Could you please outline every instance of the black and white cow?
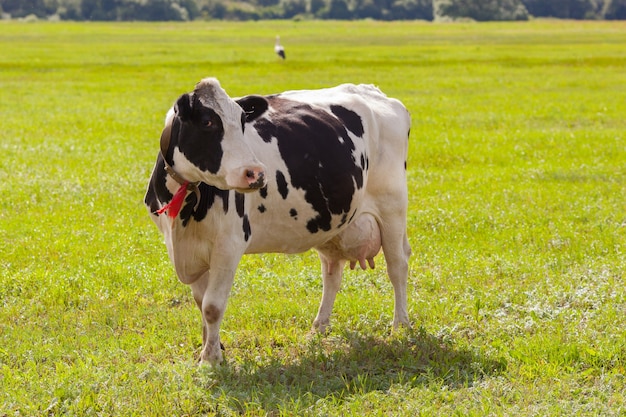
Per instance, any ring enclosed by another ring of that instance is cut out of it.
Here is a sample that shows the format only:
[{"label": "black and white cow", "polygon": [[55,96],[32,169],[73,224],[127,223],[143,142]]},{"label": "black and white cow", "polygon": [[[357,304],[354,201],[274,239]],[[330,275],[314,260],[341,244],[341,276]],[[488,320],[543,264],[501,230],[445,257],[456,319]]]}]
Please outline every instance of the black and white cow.
[{"label": "black and white cow", "polygon": [[200,359],[215,364],[222,360],[219,330],[240,257],[247,253],[299,253],[315,247],[321,257],[323,280],[323,297],[312,328],[322,332],[326,330],[345,264],[375,267],[373,259],[382,246],[395,296],[394,326],[410,323],[407,312],[407,280],[410,251],[406,230],[407,202],[406,165],[410,116],[400,101],[387,97],[375,86],[345,84],[329,89],[292,91],[266,96],[251,95],[238,99],[230,98],[214,77],[200,80],[193,92],[181,96],[167,115],[161,139],[161,147],[144,200],[154,221],[164,236],[169,256],[181,282],[189,285],[203,318],[203,346]]}]

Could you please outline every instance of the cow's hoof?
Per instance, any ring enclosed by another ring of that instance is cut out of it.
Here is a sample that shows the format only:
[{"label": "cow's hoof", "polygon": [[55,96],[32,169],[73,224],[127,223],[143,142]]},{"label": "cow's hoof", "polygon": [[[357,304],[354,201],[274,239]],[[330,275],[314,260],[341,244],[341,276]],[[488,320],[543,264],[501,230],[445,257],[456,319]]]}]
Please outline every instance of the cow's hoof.
[{"label": "cow's hoof", "polygon": [[408,319],[404,320],[394,320],[393,324],[393,328],[396,329],[404,328],[405,329],[411,329],[412,326],[411,325]]},{"label": "cow's hoof", "polygon": [[314,333],[325,335],[329,333],[331,329],[330,322],[331,321],[319,321],[315,320],[312,326],[311,332]]},{"label": "cow's hoof", "polygon": [[223,361],[223,357],[222,352],[224,349],[223,345],[220,342],[218,349],[214,349],[208,350],[207,349],[203,350],[200,356],[200,364],[202,365],[207,364],[214,367],[220,365]]}]

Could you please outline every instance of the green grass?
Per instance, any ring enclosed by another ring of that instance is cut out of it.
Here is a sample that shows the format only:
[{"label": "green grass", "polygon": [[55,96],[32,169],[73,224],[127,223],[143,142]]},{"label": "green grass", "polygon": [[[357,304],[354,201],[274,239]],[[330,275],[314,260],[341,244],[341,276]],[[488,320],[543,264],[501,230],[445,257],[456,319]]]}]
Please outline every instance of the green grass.
[{"label": "green grass", "polygon": [[[537,21],[522,23],[452,24],[353,22],[278,22],[158,24],[0,23],[0,235],[0,416],[27,415],[262,415],[585,416],[626,415],[626,25],[622,22]],[[414,254],[411,259],[409,309],[414,328],[392,333],[392,291],[379,259],[375,272],[347,272],[334,312],[332,333],[324,337],[308,334],[322,291],[316,254],[248,256],[242,260],[222,329],[227,364],[217,369],[196,365],[201,342],[200,317],[187,287],[177,281],[160,237],[141,201],[156,154],[164,114],[173,101],[207,75],[217,76],[231,96],[358,82],[373,83],[406,104],[413,116],[408,174],[410,187],[409,234]],[[280,33],[288,58],[282,63],[273,55],[273,38]]]}]

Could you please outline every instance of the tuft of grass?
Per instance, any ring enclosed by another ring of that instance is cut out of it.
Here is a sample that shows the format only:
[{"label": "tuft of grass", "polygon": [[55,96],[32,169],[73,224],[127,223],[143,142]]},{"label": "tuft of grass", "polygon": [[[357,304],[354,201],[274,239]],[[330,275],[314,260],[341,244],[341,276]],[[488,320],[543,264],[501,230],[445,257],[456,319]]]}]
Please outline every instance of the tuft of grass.
[{"label": "tuft of grass", "polygon": [[[285,415],[463,415],[623,415],[626,411],[626,298],[624,286],[626,229],[625,28],[623,22],[536,21],[513,23],[428,24],[421,22],[350,22],[36,23],[0,22],[0,115],[0,202],[0,415]],[[408,172],[410,189],[409,232],[412,248],[409,305],[413,328],[391,331],[392,293],[381,256],[374,272],[346,271],[329,336],[311,335],[309,329],[321,295],[319,261],[312,251],[296,257],[276,254],[246,256],[241,263],[222,329],[227,363],[214,369],[196,364],[201,342],[200,318],[188,289],[177,281],[158,233],[141,202],[156,153],[164,114],[174,100],[204,76],[217,76],[231,96],[334,85],[345,82],[372,83],[405,103],[413,116]],[[289,56],[283,63],[273,55],[273,38],[279,33]]]}]

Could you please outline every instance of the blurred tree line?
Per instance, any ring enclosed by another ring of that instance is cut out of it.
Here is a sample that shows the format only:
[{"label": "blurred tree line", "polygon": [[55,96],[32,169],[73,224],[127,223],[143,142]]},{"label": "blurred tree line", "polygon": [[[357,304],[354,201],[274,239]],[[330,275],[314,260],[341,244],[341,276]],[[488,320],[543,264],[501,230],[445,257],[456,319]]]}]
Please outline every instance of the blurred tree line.
[{"label": "blurred tree line", "polygon": [[4,18],[44,19],[110,21],[182,21],[200,19],[256,20],[261,19],[361,19],[368,18],[380,20],[445,20],[472,19],[478,21],[505,20],[526,20],[532,17],[546,17],[570,19],[626,19],[626,0],[0,0],[0,12]]}]

